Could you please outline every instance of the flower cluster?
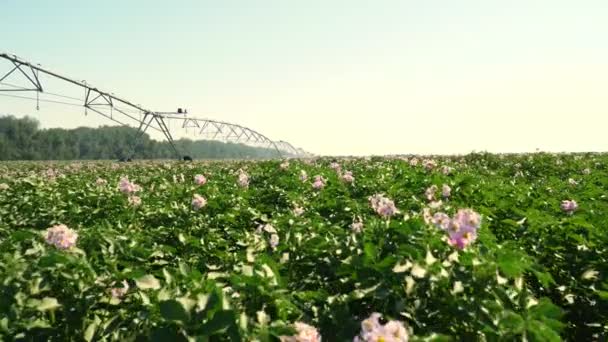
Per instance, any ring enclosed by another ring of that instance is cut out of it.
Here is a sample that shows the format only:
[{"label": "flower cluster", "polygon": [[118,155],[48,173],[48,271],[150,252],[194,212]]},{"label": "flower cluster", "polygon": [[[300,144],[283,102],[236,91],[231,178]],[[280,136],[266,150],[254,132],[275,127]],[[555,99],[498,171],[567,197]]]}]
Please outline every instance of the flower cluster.
[{"label": "flower cluster", "polygon": [[370,317],[362,321],[360,334],[354,338],[353,342],[376,342],[380,341],[387,342],[407,342],[409,339],[409,334],[402,322],[394,320],[388,321],[386,324],[382,325],[379,320],[382,316],[378,313],[373,313]]},{"label": "flower cluster", "polygon": [[354,181],[354,177],[351,171],[346,171],[341,177],[342,180],[347,183],[353,183]]},{"label": "flower cluster", "polygon": [[279,236],[276,234],[271,234],[270,239],[269,237],[269,241],[270,247],[274,250],[278,246],[279,242]]},{"label": "flower cluster", "polygon": [[449,185],[445,184],[443,184],[442,189],[442,195],[445,199],[446,198],[450,197],[451,193],[451,187]]},{"label": "flower cluster", "polygon": [[119,187],[120,191],[128,195],[130,195],[141,190],[140,186],[134,183],[129,181],[128,177],[122,177],[119,183]]},{"label": "flower cluster", "polygon": [[206,184],[207,180],[205,176],[201,174],[198,174],[194,176],[194,180],[195,184],[200,185],[198,186]]},{"label": "flower cluster", "polygon": [[0,190],[8,190],[10,188],[8,184],[4,183],[0,183]]},{"label": "flower cluster", "polygon": [[294,322],[295,329],[297,334],[292,336],[281,336],[280,339],[281,342],[321,342],[321,336],[318,332],[316,328],[307,324],[300,322]]},{"label": "flower cluster", "polygon": [[240,187],[247,188],[249,185],[249,176],[245,171],[241,170],[239,170],[238,183]]},{"label": "flower cluster", "polygon": [[296,216],[300,216],[304,213],[304,209],[302,207],[296,206],[295,206],[293,210],[293,214]]},{"label": "flower cluster", "polygon": [[336,162],[332,162],[329,167],[337,172],[339,172],[341,170],[341,166]]},{"label": "flower cluster", "polygon": [[142,202],[141,198],[139,196],[131,195],[133,196],[129,196],[128,201],[131,206],[136,207],[140,206]]},{"label": "flower cluster", "polygon": [[324,188],[326,184],[325,185],[325,181],[323,177],[319,175],[318,175],[313,179],[315,179],[312,185],[314,189],[318,189],[317,190]]},{"label": "flower cluster", "polygon": [[437,227],[447,232],[449,244],[459,249],[462,249],[466,247],[477,239],[477,231],[481,224],[481,216],[471,209],[459,209],[452,219],[446,213],[436,213],[431,220]]},{"label": "flower cluster", "polygon": [[569,214],[572,214],[576,209],[577,211],[578,206],[577,202],[574,200],[563,200],[560,206],[563,211]]},{"label": "flower cluster", "polygon": [[454,169],[448,166],[443,166],[442,169],[442,173],[445,175],[450,175],[452,172],[453,170]]},{"label": "flower cluster", "polygon": [[94,183],[98,186],[105,186],[107,184],[107,180],[106,180],[102,178],[97,178],[96,182]]},{"label": "flower cluster", "polygon": [[385,197],[381,194],[376,194],[376,195],[369,197],[370,206],[373,208],[376,213],[385,218],[390,217],[399,212],[395,205],[393,201]]},{"label": "flower cluster", "polygon": [[66,225],[60,224],[61,225],[56,225],[47,229],[45,237],[46,242],[60,249],[68,249],[75,245],[78,238],[78,234],[73,230],[67,227]]},{"label": "flower cluster", "polygon": [[270,247],[274,250],[275,250],[279,243],[279,237],[276,229],[273,225],[269,224],[259,224],[256,230],[257,235],[258,234],[263,234],[263,232],[270,234],[268,242],[269,242]]},{"label": "flower cluster", "polygon": [[289,161],[286,160],[280,164],[280,168],[284,170],[288,169],[290,164]]},{"label": "flower cluster", "polygon": [[207,204],[207,200],[203,197],[197,194],[196,193],[193,197],[191,204],[194,211],[195,210],[196,211],[202,208]]},{"label": "flower cluster", "polygon": [[434,169],[437,165],[436,161],[435,161],[431,159],[427,159],[423,161],[423,165],[425,169],[430,171],[430,170]]},{"label": "flower cluster", "polygon": [[418,159],[414,157],[415,158],[413,158],[409,161],[409,165],[411,166],[415,166],[418,165]]},{"label": "flower cluster", "polygon": [[49,181],[53,181],[60,175],[59,171],[58,171],[54,169],[50,168],[46,170],[45,170],[43,174]]},{"label": "flower cluster", "polygon": [[359,217],[359,220],[352,223],[350,226],[353,233],[357,233],[357,234],[362,232],[364,225],[361,219]]},{"label": "flower cluster", "polygon": [[439,188],[435,185],[433,185],[431,186],[425,190],[425,196],[428,201],[432,201],[435,200],[435,195],[438,189]]}]

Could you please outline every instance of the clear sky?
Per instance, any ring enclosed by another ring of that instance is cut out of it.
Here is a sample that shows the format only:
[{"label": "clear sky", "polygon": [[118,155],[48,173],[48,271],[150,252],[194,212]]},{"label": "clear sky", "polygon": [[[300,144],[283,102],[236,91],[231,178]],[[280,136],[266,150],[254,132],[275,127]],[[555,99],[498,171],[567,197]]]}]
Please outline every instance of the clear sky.
[{"label": "clear sky", "polygon": [[[608,151],[608,11],[608,0],[513,0],[505,1],[483,0],[417,0],[224,0],[156,1],[148,0],[60,1],[1,0],[0,5],[0,51],[6,51],[78,79],[82,79],[154,110],[173,110],[181,105],[194,115],[248,125],[276,140],[283,139],[316,154],[466,153],[472,151],[510,152],[542,150],[551,151]],[[37,113],[31,102],[0,97],[0,112],[35,116],[46,127],[70,127],[87,124],[82,109],[46,104]],[[0,74],[9,66],[0,60]],[[109,123],[99,119],[89,124]]]}]

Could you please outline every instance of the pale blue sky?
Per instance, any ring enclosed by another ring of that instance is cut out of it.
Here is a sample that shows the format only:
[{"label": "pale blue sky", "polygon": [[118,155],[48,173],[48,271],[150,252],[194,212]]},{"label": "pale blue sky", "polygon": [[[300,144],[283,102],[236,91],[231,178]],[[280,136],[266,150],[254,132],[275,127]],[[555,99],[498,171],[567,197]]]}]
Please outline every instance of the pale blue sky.
[{"label": "pale blue sky", "polygon": [[[161,1],[47,1],[3,0],[0,4],[0,49],[108,90],[154,110],[170,110],[183,105],[194,115],[245,124],[275,139],[283,139],[317,154],[464,153],[474,150],[503,151],[533,151],[537,148],[553,151],[608,150],[605,131],[608,119],[608,1],[491,1],[321,0]],[[36,116],[45,127],[71,127],[86,124],[81,110],[46,104],[37,113],[30,102],[0,98],[0,112]],[[9,67],[0,60],[0,73]],[[61,84],[52,90],[62,92]]]}]

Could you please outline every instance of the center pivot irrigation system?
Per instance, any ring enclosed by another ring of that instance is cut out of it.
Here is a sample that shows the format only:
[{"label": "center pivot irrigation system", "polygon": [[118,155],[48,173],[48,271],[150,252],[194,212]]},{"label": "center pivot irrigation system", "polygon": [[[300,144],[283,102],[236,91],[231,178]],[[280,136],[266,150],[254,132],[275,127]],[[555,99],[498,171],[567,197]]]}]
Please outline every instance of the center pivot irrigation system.
[{"label": "center pivot irrigation system", "polygon": [[[202,139],[238,143],[275,150],[278,158],[293,157],[308,157],[313,156],[301,149],[296,148],[286,141],[275,141],[252,129],[236,124],[221,121],[191,117],[185,109],[178,108],[177,112],[162,112],[149,110],[106,91],[101,90],[89,84],[85,81],[78,81],[33,64],[16,56],[5,53],[0,53],[0,59],[8,60],[10,70],[5,73],[0,73],[0,96],[10,97],[35,101],[37,110],[41,102],[55,103],[74,106],[84,106],[86,115],[88,110],[92,111],[122,125],[137,127],[137,131],[131,142],[129,158],[133,157],[135,149],[147,130],[154,130],[162,133],[165,138],[170,144],[178,158],[188,159],[176,145],[169,127],[171,122],[177,122],[178,127],[187,131],[194,130]],[[62,81],[85,90],[82,98],[49,92],[44,89],[41,80],[43,76]],[[15,94],[23,92],[36,92],[36,97],[23,96]],[[25,86],[17,85],[9,82],[18,77]],[[51,98],[40,98],[41,93]]]}]

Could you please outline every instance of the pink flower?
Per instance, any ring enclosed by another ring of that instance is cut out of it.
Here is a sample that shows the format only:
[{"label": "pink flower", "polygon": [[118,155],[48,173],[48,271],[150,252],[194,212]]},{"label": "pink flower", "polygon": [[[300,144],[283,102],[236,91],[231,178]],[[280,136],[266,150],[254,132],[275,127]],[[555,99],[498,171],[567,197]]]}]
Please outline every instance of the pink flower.
[{"label": "pink flower", "polygon": [[481,215],[470,209],[459,209],[452,219],[446,213],[437,213],[426,223],[431,223],[437,227],[447,232],[448,236],[448,243],[453,246],[462,249],[466,247],[477,239],[477,232],[481,224]]},{"label": "pink flower", "polygon": [[111,293],[112,297],[119,299],[125,296],[129,289],[129,286],[126,280],[123,280],[122,285],[122,287],[116,287],[111,289]]},{"label": "pink flower", "polygon": [[107,182],[106,180],[102,178],[98,178],[95,183],[96,183],[97,186],[104,186],[108,183]]},{"label": "pink flower", "polygon": [[426,170],[430,170],[434,169],[437,165],[436,161],[435,161],[431,159],[428,159],[423,161],[423,165]]},{"label": "pink flower", "polygon": [[198,210],[205,206],[207,203],[206,199],[203,197],[197,194],[196,193],[193,197],[192,202],[192,207],[194,210]]},{"label": "pink flower", "polygon": [[460,209],[451,221],[448,228],[448,233],[449,237],[448,242],[459,249],[462,249],[474,242],[477,238],[477,230],[479,229],[481,222],[481,218],[479,214],[470,209]]},{"label": "pink flower", "polygon": [[447,214],[443,213],[436,213],[432,218],[432,223],[437,226],[437,227],[447,231],[450,225],[451,221],[450,217]]},{"label": "pink flower", "polygon": [[347,171],[341,176],[342,180],[348,183],[353,183],[354,181],[354,176],[353,176],[351,171]]},{"label": "pink flower", "polygon": [[281,342],[321,342],[321,336],[315,328],[307,324],[301,322],[297,322],[294,325],[297,334],[293,336],[281,336],[280,339]]},{"label": "pink flower", "polygon": [[446,198],[450,197],[451,193],[451,187],[449,185],[445,184],[443,184],[442,189],[442,195],[445,199]]},{"label": "pink flower", "polygon": [[59,172],[58,171],[51,168],[48,168],[44,173],[45,176],[50,180],[54,180],[59,174]]},{"label": "pink flower", "polygon": [[442,172],[444,175],[448,175],[452,173],[453,169],[451,167],[447,166],[443,166],[442,168]]},{"label": "pink flower", "polygon": [[140,186],[134,183],[129,181],[127,177],[122,177],[119,183],[119,187],[120,191],[126,194],[131,194],[137,192],[141,190]]},{"label": "pink flower", "polygon": [[238,183],[240,187],[247,188],[249,185],[249,176],[245,171],[241,170],[240,169],[238,179]]},{"label": "pink flower", "polygon": [[61,225],[56,225],[47,229],[45,239],[47,243],[55,246],[60,249],[68,249],[74,246],[78,238],[78,234],[73,230],[68,228],[66,225],[60,224]]},{"label": "pink flower", "polygon": [[428,201],[433,201],[435,198],[435,194],[438,189],[439,188],[435,185],[433,185],[431,186],[425,190],[425,196]]},{"label": "pink flower", "polygon": [[460,226],[469,225],[477,227],[481,224],[481,216],[477,213],[471,209],[461,209],[460,208],[454,217],[454,221],[455,220],[461,224],[462,225]]},{"label": "pink flower", "polygon": [[194,180],[195,184],[199,185],[203,185],[206,184],[207,180],[204,175],[200,174],[198,174],[194,176]]},{"label": "pink flower", "polygon": [[307,174],[305,170],[301,170],[300,173],[299,179],[303,182],[305,182],[308,178]]},{"label": "pink flower", "polygon": [[376,213],[385,218],[390,217],[399,212],[399,211],[395,206],[394,202],[380,194],[377,194],[369,198],[370,205],[376,212]]},{"label": "pink flower", "polygon": [[330,168],[338,172],[340,171],[341,167],[337,162],[333,162],[330,164]]},{"label": "pink flower", "polygon": [[359,220],[360,221],[354,222],[351,224],[351,228],[352,232],[357,233],[361,233],[364,226],[363,222]]},{"label": "pink flower", "polygon": [[354,342],[407,342],[409,339],[409,334],[402,322],[392,320],[383,325],[379,321],[381,315],[378,313],[373,313],[370,317],[361,322],[361,333],[353,339]]},{"label": "pink flower", "polygon": [[325,181],[322,176],[318,175],[314,177],[316,178],[315,179],[312,185],[314,189],[318,190],[324,188],[325,186]]},{"label": "pink flower", "polygon": [[142,201],[140,197],[139,196],[131,195],[133,196],[129,196],[128,201],[131,206],[137,207],[141,205]]},{"label": "pink flower", "polygon": [[279,236],[276,234],[271,234],[269,241],[270,245],[273,250],[278,246],[279,242]]},{"label": "pink flower", "polygon": [[411,166],[415,166],[418,165],[418,159],[414,157],[415,158],[413,158],[409,161],[409,165]]},{"label": "pink flower", "polygon": [[573,200],[565,200],[563,201],[562,201],[560,206],[563,211],[569,214],[572,214],[578,208],[578,204]]}]

